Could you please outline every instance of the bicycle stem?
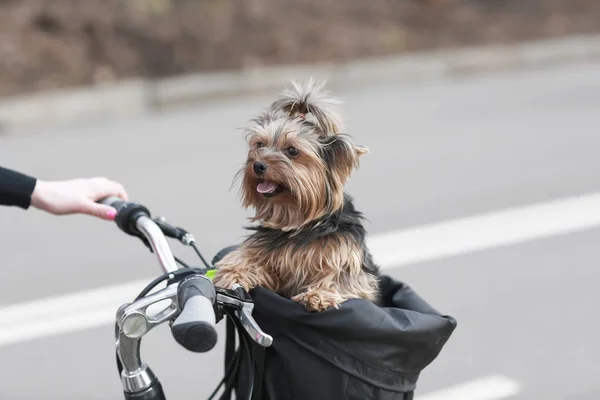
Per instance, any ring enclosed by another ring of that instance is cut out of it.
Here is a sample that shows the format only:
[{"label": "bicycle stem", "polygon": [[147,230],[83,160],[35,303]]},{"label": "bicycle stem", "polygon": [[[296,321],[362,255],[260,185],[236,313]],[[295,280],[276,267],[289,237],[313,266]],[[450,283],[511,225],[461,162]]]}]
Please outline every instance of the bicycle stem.
[{"label": "bicycle stem", "polygon": [[[174,284],[129,304],[125,304],[118,309],[116,317],[115,341],[117,354],[122,366],[121,379],[124,391],[130,393],[139,393],[149,389],[158,382],[157,378],[148,366],[142,361],[140,352],[141,342],[144,335],[157,326],[173,318],[179,311],[176,304],[177,290],[178,285]],[[150,316],[146,314],[147,307],[165,300],[171,300],[171,304],[158,314]]]}]

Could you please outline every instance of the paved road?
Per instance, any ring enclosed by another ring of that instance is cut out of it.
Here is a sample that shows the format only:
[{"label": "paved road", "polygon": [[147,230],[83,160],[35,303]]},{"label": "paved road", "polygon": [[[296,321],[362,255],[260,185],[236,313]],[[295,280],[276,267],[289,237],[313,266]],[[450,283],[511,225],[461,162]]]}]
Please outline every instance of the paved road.
[{"label": "paved road", "polygon": [[[348,187],[369,219],[369,231],[374,234],[600,190],[600,130],[600,64],[581,65],[409,85],[381,82],[350,86],[336,93],[345,98],[349,129],[356,139],[371,149]],[[521,383],[522,391],[515,399],[588,400],[600,398],[600,349],[596,305],[600,300],[596,282],[600,279],[598,242],[600,229],[591,230],[387,270],[393,276],[406,281],[439,309],[456,317],[460,326],[442,354],[422,375],[419,392],[426,393],[483,376],[503,374]],[[257,96],[190,108],[139,120],[0,138],[0,163],[50,180],[82,175],[106,175],[124,182],[132,198],[194,232],[207,256],[242,238],[246,212],[239,207],[236,188],[230,189],[232,178],[243,159],[245,148],[239,127],[272,97]],[[159,272],[155,261],[139,243],[120,234],[112,224],[78,216],[57,219],[38,212],[4,209],[0,210],[3,278],[0,282],[0,306],[144,278]],[[0,348],[0,398],[9,400],[32,399],[119,399],[120,389],[114,361],[111,325],[55,336]],[[222,375],[222,342],[208,355],[188,354],[172,340],[167,328],[152,332],[143,347],[144,354],[174,399],[204,399]],[[191,251],[178,253],[191,260]]]}]

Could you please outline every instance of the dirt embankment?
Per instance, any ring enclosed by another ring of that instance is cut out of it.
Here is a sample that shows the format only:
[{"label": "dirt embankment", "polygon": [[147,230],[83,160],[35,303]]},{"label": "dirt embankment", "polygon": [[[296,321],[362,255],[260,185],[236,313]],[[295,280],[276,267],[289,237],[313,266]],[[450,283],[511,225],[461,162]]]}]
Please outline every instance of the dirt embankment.
[{"label": "dirt embankment", "polygon": [[0,96],[83,85],[135,76],[156,78],[192,72],[239,69],[248,66],[342,61],[350,59],[422,50],[553,37],[571,33],[587,33],[600,31],[600,0],[278,0],[0,0]]}]

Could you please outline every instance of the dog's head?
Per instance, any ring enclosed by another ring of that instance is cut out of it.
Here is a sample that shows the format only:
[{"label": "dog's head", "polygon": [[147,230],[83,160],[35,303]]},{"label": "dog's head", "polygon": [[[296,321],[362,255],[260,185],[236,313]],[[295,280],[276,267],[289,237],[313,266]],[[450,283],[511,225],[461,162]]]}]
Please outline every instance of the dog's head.
[{"label": "dog's head", "polygon": [[260,220],[265,226],[285,230],[301,229],[305,224],[337,211],[344,203],[344,185],[358,164],[359,157],[368,152],[367,148],[353,144],[349,136],[342,133],[343,121],[338,109],[339,100],[322,91],[323,83],[318,84],[311,79],[303,85],[293,82],[291,88],[283,92],[278,99],[246,128],[249,150],[246,164],[240,172],[243,176],[242,194],[243,206],[256,208],[255,220]]}]

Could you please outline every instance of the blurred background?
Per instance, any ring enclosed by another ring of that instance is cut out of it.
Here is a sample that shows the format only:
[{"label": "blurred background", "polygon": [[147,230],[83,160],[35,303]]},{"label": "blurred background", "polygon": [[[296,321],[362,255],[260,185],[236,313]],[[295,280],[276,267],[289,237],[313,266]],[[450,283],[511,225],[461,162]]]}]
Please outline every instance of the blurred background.
[{"label": "blurred background", "polygon": [[[600,2],[596,0],[298,0],[0,0],[0,123],[16,118],[18,102],[23,117],[41,121],[31,129],[0,130],[0,164],[46,180],[102,175],[122,183],[132,199],[194,233],[206,258],[211,258],[219,249],[243,240],[250,210],[242,210],[233,177],[246,156],[241,128],[284,87],[283,79],[263,90],[235,90],[240,74],[265,68],[290,67],[285,77],[322,75],[322,67],[374,60],[379,69],[359,65],[353,71],[364,78],[333,76],[332,93],[343,98],[349,133],[370,149],[347,187],[368,219],[369,243],[386,273],[409,284],[436,308],[458,319],[458,327],[439,357],[422,373],[416,399],[431,400],[600,400],[600,348],[596,315],[600,226],[600,62],[589,48],[599,43]],[[113,319],[117,306],[133,299],[144,285],[161,272],[155,259],[138,241],[123,235],[113,224],[81,216],[55,218],[37,210],[0,209],[0,267],[0,399],[122,399],[114,358]],[[224,336],[209,354],[191,354],[179,346],[165,326],[151,332],[142,348],[143,356],[160,378],[170,399],[206,399],[222,377]],[[232,85],[228,93],[141,114],[129,113],[129,97],[83,98],[80,93],[137,80],[153,83],[184,77],[206,77],[205,86],[215,83],[214,76]],[[416,54],[442,63],[449,54],[460,58],[463,49],[505,49],[494,57],[501,62],[512,55],[506,49],[525,43],[518,56],[530,60],[545,52],[558,55],[528,66],[467,71],[453,76],[431,74],[430,79],[408,80],[396,66],[398,61]],[[52,124],[58,94],[74,117],[115,104],[127,118],[79,118],[74,124]],[[192,252],[173,243],[173,251],[192,264],[199,265]]]},{"label": "blurred background", "polygon": [[26,1],[8,0],[0,3],[0,30],[3,39],[0,48],[0,91],[3,95],[85,85],[138,76],[156,78],[201,71],[219,71],[270,65],[338,62],[353,59],[435,49],[446,49],[472,45],[503,44],[524,40],[594,32],[598,29],[600,7],[595,0],[372,0],[367,4],[360,1],[329,1],[307,0],[292,2],[273,0],[88,0]]}]

